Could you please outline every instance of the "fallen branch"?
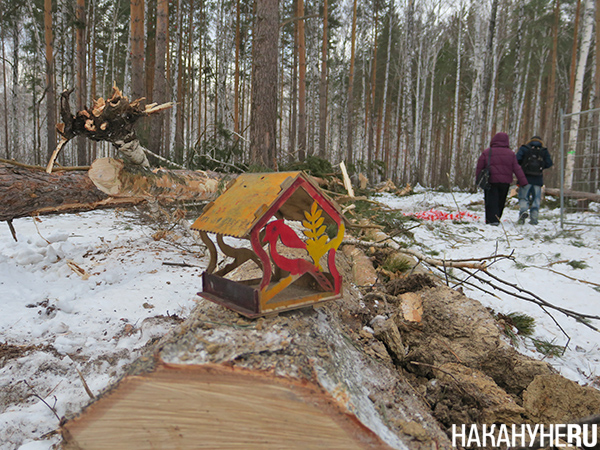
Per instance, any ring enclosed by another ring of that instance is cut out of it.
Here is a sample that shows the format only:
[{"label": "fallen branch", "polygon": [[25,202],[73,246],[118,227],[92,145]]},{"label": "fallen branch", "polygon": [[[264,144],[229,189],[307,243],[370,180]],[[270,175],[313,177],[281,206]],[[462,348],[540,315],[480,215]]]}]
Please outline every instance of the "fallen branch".
[{"label": "fallen branch", "polygon": [[[395,249],[397,251],[414,257],[421,261],[433,266],[442,267],[461,267],[481,270],[485,270],[489,266],[484,261],[503,257],[499,255],[494,257],[474,259],[470,260],[466,259],[456,260],[451,260],[431,258],[415,250],[400,248],[402,249]],[[344,239],[342,243],[345,244],[354,245],[368,248],[371,247],[379,248],[394,247],[385,243],[385,241],[372,242],[353,239]],[[389,237],[386,240],[394,238]]]},{"label": "fallen branch", "polygon": [[[592,285],[593,286],[600,287],[600,284],[581,279],[573,277],[553,269],[549,267],[531,266],[529,267],[537,268],[543,270],[547,270],[558,275],[560,275],[571,280],[586,284]],[[555,263],[561,263],[568,262],[568,260],[564,260],[566,261],[559,261]]]},{"label": "fallen branch", "polygon": [[46,168],[46,173],[52,173],[54,163],[59,153],[63,147],[69,140],[67,139],[63,136],[61,136],[61,139],[59,143],[51,156],[51,157]]},{"label": "fallen branch", "polygon": [[[36,165],[32,165],[23,163],[13,160],[9,160],[0,158],[0,163],[11,165],[18,167],[21,167],[27,169],[41,171],[45,171],[46,168]],[[89,170],[89,166],[70,166],[64,167],[53,167],[52,172],[80,171],[85,171]]]},{"label": "fallen branch", "polygon": [[[521,288],[514,283],[510,283],[490,273],[485,273],[495,280],[520,292],[530,295],[533,298],[528,298],[517,294],[511,293],[501,288],[497,288],[503,292],[508,293],[518,298],[521,298],[525,300],[530,301],[539,305],[553,309],[577,320],[595,331],[600,331],[595,327],[588,323],[587,323],[586,319],[600,320],[600,316],[582,313],[551,304],[532,292],[528,290]],[[488,282],[493,287],[495,286]]]},{"label": "fallen branch", "polygon": [[49,405],[35,390],[26,380],[22,380],[25,385],[31,390],[33,396],[37,398],[45,404],[53,413],[60,423],[61,420],[55,408]]}]

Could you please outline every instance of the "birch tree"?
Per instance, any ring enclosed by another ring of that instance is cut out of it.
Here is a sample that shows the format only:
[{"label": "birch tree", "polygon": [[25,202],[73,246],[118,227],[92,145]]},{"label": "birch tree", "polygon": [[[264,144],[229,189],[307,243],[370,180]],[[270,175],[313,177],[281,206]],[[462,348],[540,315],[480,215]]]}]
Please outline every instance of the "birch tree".
[{"label": "birch tree", "polygon": [[457,14],[457,56],[455,82],[454,99],[453,127],[452,132],[452,140],[450,152],[449,182],[450,186],[454,186],[456,182],[456,168],[459,151],[459,124],[461,120],[459,116],[460,110],[460,88],[462,79],[461,79],[463,36],[463,27],[464,5],[461,1],[461,6]]},{"label": "birch tree", "polygon": [[566,160],[565,177],[564,184],[566,189],[573,189],[574,180],[574,174],[575,162],[581,117],[579,114],[581,111],[583,95],[583,85],[588,56],[592,40],[594,17],[595,0],[584,0],[582,35],[574,86],[573,97],[571,105],[571,113],[575,114],[571,119],[568,150]]}]

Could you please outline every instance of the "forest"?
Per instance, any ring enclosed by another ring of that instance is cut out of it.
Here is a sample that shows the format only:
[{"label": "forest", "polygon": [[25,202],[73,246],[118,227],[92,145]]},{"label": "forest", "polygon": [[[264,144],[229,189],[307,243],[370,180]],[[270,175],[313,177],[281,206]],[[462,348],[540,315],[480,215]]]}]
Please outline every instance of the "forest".
[{"label": "forest", "polygon": [[[367,173],[373,181],[391,178],[395,183],[450,188],[473,188],[475,161],[496,131],[507,132],[514,149],[536,134],[542,137],[558,163],[562,116],[600,107],[600,3],[589,0],[233,0],[14,0],[3,3],[0,22],[1,56],[0,158],[44,166],[58,143],[60,94],[74,88],[71,100],[76,111],[91,106],[98,97],[109,98],[114,85],[132,100],[144,97],[146,104],[175,101],[173,108],[136,124],[141,144],[162,157],[187,168],[240,172],[256,168],[274,171],[320,164],[325,171],[344,160],[351,173]],[[86,166],[99,157],[113,155],[111,145],[78,137],[64,146],[58,164]],[[573,136],[591,124],[571,119],[567,131]],[[274,132],[267,135],[254,123],[267,119]],[[546,184],[558,185],[558,171],[553,171]],[[577,152],[592,151],[584,145]]]}]

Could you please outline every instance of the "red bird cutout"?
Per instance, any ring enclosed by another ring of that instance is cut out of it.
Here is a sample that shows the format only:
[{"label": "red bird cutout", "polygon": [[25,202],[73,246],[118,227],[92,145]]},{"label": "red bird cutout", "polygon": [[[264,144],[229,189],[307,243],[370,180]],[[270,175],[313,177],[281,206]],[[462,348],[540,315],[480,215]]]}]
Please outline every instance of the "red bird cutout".
[{"label": "red bird cutout", "polygon": [[302,258],[288,258],[281,255],[277,252],[277,242],[279,238],[283,245],[292,248],[306,249],[306,243],[299,238],[292,228],[285,224],[283,220],[276,220],[266,224],[264,242],[269,242],[269,253],[274,263],[280,268],[288,272],[292,275],[301,275],[305,273],[310,273],[325,290],[329,291],[333,290],[332,285],[322,272],[319,271],[314,264]]}]

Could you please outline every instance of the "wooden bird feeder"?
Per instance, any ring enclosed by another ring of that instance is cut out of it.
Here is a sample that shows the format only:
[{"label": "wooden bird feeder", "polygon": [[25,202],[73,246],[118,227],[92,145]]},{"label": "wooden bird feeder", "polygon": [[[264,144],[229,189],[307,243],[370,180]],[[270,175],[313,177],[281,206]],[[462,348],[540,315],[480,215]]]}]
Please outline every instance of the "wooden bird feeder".
[{"label": "wooden bird feeder", "polygon": [[[210,252],[210,262],[202,277],[203,289],[199,296],[228,307],[250,318],[340,298],[342,279],[336,267],[335,254],[344,236],[345,224],[337,206],[303,172],[241,174],[221,196],[207,206],[203,213],[192,226],[200,235]],[[262,271],[262,277],[236,281],[224,277],[248,261],[253,261]],[[232,262],[217,270],[218,256],[216,245],[207,233],[216,234],[216,243],[224,255],[233,258]],[[251,248],[233,247],[224,242],[226,236],[249,240]]]}]

